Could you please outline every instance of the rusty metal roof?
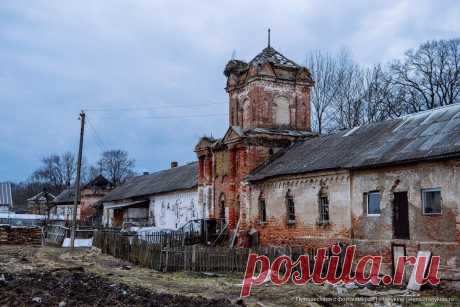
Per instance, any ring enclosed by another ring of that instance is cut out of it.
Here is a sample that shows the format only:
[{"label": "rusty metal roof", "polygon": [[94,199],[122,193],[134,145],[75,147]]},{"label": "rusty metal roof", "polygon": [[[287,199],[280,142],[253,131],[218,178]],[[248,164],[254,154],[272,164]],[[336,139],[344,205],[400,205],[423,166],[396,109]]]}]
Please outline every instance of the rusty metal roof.
[{"label": "rusty metal roof", "polygon": [[121,200],[175,191],[191,189],[197,187],[198,167],[198,162],[194,162],[185,165],[157,172],[151,174],[133,177],[127,180],[127,182],[116,188],[104,197],[100,202],[105,202]]},{"label": "rusty metal roof", "polygon": [[453,157],[460,157],[460,103],[427,111],[412,114],[395,119],[365,125],[330,135],[322,136],[304,141],[293,146],[280,155],[253,171],[247,178],[251,181],[262,180],[271,177],[326,170],[343,169],[354,169],[404,163]]},{"label": "rusty metal roof", "polygon": [[11,185],[12,184],[4,182],[6,183],[0,183],[0,206],[5,206],[12,207],[13,202],[11,189]]}]

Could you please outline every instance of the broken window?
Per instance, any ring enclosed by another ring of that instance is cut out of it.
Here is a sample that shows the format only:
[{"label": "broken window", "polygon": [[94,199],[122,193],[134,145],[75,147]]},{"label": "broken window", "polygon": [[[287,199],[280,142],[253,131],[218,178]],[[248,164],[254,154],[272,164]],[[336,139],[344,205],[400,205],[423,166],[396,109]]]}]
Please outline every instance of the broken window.
[{"label": "broken window", "polygon": [[295,205],[293,196],[290,190],[288,190],[286,194],[287,215],[287,220],[288,224],[294,224],[295,222]]},{"label": "broken window", "polygon": [[442,204],[441,189],[439,188],[433,188],[431,189],[423,189],[422,191],[422,195],[423,213],[428,215],[433,214],[442,214]]},{"label": "broken window", "polygon": [[367,195],[367,215],[371,215],[369,216],[376,215],[380,215],[381,212],[380,207],[380,202],[381,198],[380,193],[379,191],[372,191],[374,192],[369,192]]},{"label": "broken window", "polygon": [[260,222],[265,222],[267,221],[266,208],[266,203],[265,198],[263,193],[262,191],[259,197],[259,218]]}]

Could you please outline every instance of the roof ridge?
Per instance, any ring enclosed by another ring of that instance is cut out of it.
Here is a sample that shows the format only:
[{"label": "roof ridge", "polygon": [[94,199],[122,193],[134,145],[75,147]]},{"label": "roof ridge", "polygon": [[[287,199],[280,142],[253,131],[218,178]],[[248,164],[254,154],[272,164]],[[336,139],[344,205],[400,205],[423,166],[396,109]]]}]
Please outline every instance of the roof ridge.
[{"label": "roof ridge", "polygon": [[400,118],[404,118],[418,115],[435,111],[445,109],[456,107],[460,107],[460,103],[452,103],[452,104],[440,106],[435,107],[435,108],[424,110],[419,111],[403,115],[399,117],[398,117],[394,119]]}]

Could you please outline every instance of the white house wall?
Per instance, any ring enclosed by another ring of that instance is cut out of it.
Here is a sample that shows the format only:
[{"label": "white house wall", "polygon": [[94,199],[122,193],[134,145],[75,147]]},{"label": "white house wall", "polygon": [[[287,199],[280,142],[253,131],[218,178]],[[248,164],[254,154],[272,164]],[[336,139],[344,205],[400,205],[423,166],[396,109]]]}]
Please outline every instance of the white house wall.
[{"label": "white house wall", "polygon": [[203,218],[203,209],[198,204],[198,193],[196,189],[195,190],[172,192],[150,197],[150,217],[154,222],[154,226],[167,229],[177,229],[189,221],[195,219],[199,219]]}]

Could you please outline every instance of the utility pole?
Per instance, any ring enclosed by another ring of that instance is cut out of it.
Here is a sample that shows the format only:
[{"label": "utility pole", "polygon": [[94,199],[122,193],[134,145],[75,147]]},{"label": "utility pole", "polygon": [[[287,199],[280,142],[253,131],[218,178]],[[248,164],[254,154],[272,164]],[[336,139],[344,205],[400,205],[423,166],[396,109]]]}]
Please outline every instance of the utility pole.
[{"label": "utility pole", "polygon": [[82,159],[83,143],[84,133],[85,119],[85,115],[84,111],[81,111],[80,116],[81,125],[80,136],[78,156],[77,166],[77,170],[75,188],[75,196],[74,201],[72,221],[71,238],[71,248],[73,249],[75,244],[75,240],[77,225],[77,212],[78,204],[80,200],[80,183],[81,167]]}]

